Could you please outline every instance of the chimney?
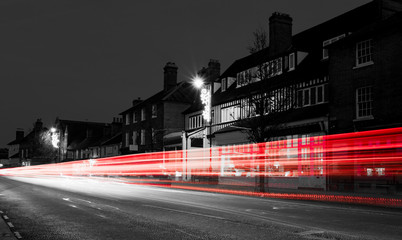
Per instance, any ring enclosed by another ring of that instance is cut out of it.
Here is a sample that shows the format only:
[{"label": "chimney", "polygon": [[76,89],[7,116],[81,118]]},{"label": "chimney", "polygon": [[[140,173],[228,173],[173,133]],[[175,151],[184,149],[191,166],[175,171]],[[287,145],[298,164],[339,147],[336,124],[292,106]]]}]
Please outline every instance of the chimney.
[{"label": "chimney", "polygon": [[173,62],[169,62],[165,65],[164,70],[164,90],[166,91],[176,86],[177,84],[177,71],[178,67]]},{"label": "chimney", "polygon": [[20,140],[24,138],[24,130],[21,128],[17,128],[16,133],[16,140]]},{"label": "chimney", "polygon": [[269,40],[270,54],[275,55],[281,53],[287,50],[292,44],[292,18],[287,14],[276,12],[269,18]]},{"label": "chimney", "polygon": [[214,82],[215,80],[219,78],[220,74],[220,64],[218,60],[210,59],[210,62],[208,64],[208,77],[210,82]]},{"label": "chimney", "polygon": [[35,130],[39,130],[39,131],[43,128],[43,124],[41,119],[37,119],[36,124],[35,122],[34,128]]},{"label": "chimney", "polygon": [[384,20],[389,17],[398,12],[402,11],[402,2],[399,0],[375,0],[377,3],[378,9],[380,16],[381,19]]}]

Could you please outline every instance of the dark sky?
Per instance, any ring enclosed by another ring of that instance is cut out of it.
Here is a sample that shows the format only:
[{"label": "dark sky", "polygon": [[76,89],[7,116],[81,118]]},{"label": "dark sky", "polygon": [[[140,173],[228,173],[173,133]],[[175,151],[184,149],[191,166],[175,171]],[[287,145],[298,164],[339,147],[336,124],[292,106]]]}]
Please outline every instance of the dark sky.
[{"label": "dark sky", "polygon": [[15,139],[15,128],[24,128],[27,133],[37,118],[42,118],[46,126],[50,126],[57,116],[63,119],[103,122],[109,122],[121,112],[131,106],[131,101],[137,97],[146,98],[163,89],[163,68],[167,61],[175,62],[179,68],[179,81],[188,81],[193,74],[208,63],[209,59],[219,59],[223,71],[235,60],[248,54],[247,47],[251,41],[251,34],[257,27],[263,27],[268,30],[268,19],[274,11],[289,13],[293,19],[293,34],[302,31],[366,3],[371,0],[195,0],[8,0],[0,0],[0,147],[5,147],[7,143]]}]

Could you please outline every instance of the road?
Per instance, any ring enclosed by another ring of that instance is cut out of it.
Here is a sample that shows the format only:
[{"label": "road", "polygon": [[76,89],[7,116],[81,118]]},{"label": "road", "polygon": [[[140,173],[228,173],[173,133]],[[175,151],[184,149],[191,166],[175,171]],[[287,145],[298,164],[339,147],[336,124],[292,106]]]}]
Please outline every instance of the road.
[{"label": "road", "polygon": [[10,178],[0,177],[0,210],[8,216],[23,239],[56,239],[60,240],[87,239],[399,239],[402,234],[402,210],[396,209],[316,202],[272,199],[231,195],[127,184],[116,180],[60,177],[56,178]]}]

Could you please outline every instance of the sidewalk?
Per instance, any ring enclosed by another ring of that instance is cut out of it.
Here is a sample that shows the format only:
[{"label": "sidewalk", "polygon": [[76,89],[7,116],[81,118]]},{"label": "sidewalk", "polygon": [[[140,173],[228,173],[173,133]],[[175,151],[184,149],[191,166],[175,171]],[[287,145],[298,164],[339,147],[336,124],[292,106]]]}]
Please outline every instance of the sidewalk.
[{"label": "sidewalk", "polygon": [[7,223],[7,219],[6,221],[3,217],[4,215],[5,214],[0,211],[1,216],[0,223],[0,240],[17,240],[17,239],[14,234],[10,229],[9,225]]}]

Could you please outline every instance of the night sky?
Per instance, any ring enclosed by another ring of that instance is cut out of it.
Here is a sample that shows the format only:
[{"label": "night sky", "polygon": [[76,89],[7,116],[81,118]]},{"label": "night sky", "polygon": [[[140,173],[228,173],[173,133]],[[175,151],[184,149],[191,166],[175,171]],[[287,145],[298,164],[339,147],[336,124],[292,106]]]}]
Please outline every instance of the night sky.
[{"label": "night sky", "polygon": [[179,81],[188,81],[195,72],[207,64],[210,59],[219,59],[222,73],[234,60],[248,55],[247,46],[250,45],[252,32],[259,27],[268,28],[268,18],[276,11],[290,14],[293,19],[293,34],[309,28],[366,3],[371,0],[237,0],[109,0],[0,0],[0,148],[15,139],[15,130],[22,127],[26,132],[31,129],[36,119],[41,118],[46,126],[51,126],[57,116],[63,119],[102,122],[109,122],[121,112],[130,107],[132,99],[149,97],[163,88],[163,68],[166,62],[173,61],[179,68]]}]

